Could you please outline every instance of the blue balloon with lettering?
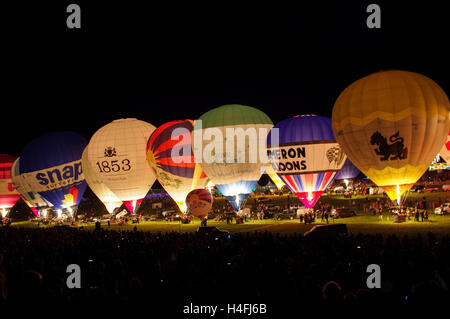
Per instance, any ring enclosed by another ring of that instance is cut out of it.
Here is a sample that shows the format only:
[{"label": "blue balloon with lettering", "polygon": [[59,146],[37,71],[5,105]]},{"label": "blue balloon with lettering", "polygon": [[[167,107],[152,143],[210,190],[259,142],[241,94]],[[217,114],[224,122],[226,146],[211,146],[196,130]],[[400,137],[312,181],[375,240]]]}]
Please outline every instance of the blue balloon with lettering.
[{"label": "blue balloon with lettering", "polygon": [[65,131],[54,132],[43,135],[31,141],[23,150],[20,157],[20,172],[24,177],[31,190],[38,193],[57,208],[62,209],[78,205],[87,187],[84,177],[81,162],[82,153],[88,142],[85,138],[75,132]]}]

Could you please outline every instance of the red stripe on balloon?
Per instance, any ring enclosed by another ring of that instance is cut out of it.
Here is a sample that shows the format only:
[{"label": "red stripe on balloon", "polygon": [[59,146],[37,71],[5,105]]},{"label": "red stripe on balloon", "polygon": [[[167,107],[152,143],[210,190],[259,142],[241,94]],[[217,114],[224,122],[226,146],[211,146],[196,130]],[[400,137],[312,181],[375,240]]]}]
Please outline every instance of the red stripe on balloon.
[{"label": "red stripe on balloon", "polygon": [[[176,144],[181,150],[183,145],[190,145],[191,143],[191,134],[189,131],[189,133],[181,135],[176,136],[176,139],[172,139],[168,140],[160,145],[154,152],[155,155],[168,149],[173,148]],[[182,142],[182,143],[179,142],[183,141]]]},{"label": "red stripe on balloon", "polygon": [[156,160],[158,164],[166,165],[170,166],[187,167],[194,167],[195,165],[195,163],[192,156],[182,157],[181,156],[176,158],[178,163],[177,164],[174,160],[174,158],[159,158]]},{"label": "red stripe on balloon", "polygon": [[147,144],[147,151],[150,147],[148,146],[153,145],[155,139],[167,128],[173,125],[183,122],[183,121],[178,120],[180,121],[174,121],[163,124],[156,129],[151,136]]}]

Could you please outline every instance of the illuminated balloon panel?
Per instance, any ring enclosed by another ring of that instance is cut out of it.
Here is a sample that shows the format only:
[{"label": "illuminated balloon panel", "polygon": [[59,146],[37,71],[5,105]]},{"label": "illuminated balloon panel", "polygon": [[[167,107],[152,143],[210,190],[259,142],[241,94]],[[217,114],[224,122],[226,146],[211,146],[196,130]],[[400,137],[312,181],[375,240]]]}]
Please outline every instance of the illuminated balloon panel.
[{"label": "illuminated balloon panel", "polygon": [[351,179],[355,178],[359,175],[360,171],[353,165],[351,161],[347,158],[343,166],[340,170],[336,175],[335,179],[338,180],[347,179]]},{"label": "illuminated balloon panel", "polygon": [[275,172],[270,164],[269,164],[266,169],[266,172],[271,179],[273,183],[274,183],[278,190],[281,190],[283,186],[285,186],[284,182],[283,181]]},{"label": "illuminated balloon panel", "polygon": [[12,182],[11,177],[11,168],[16,158],[10,155],[6,154],[0,154],[0,204],[1,214],[6,216],[6,209],[12,208],[20,197],[20,195],[15,188]]},{"label": "illuminated balloon panel", "polygon": [[[344,164],[346,156],[336,141],[331,125],[331,119],[327,117],[311,115],[305,115],[303,116],[297,116],[282,121],[276,124],[267,137],[268,149],[269,156],[274,170],[287,186],[302,202],[305,206],[309,208],[313,207],[324,191],[333,180],[336,174]],[[279,145],[271,145],[272,134],[278,131],[279,139]]]},{"label": "illuminated balloon panel", "polygon": [[401,195],[410,188],[423,174],[444,143],[450,128],[450,107],[448,98],[443,90],[432,80],[420,74],[404,71],[393,70],[374,73],[356,81],[347,87],[338,97],[333,108],[333,129],[340,144],[352,162],[357,167],[376,184],[384,189],[390,198],[400,200]]},{"label": "illuminated balloon panel", "polygon": [[123,203],[129,212],[134,213],[139,207],[143,200],[143,197],[142,199],[134,200],[123,201]]},{"label": "illuminated balloon panel", "polygon": [[450,163],[450,130],[445,142],[440,151],[440,156],[448,163]]},{"label": "illuminated balloon panel", "polygon": [[81,160],[82,153],[87,144],[86,139],[74,132],[65,131],[63,132],[52,132],[35,139],[28,144],[23,150],[21,154],[19,163],[21,172],[24,176],[25,182],[29,186],[31,191],[39,193],[43,198],[51,203],[56,207],[60,209],[71,207],[79,204],[87,185],[85,181],[82,169]]},{"label": "illuminated balloon panel", "polygon": [[88,159],[88,147],[86,147],[82,155],[82,166],[85,179],[88,185],[93,192],[105,206],[108,212],[111,213],[113,212],[115,208],[122,206],[122,202],[98,177],[98,176],[92,167]]},{"label": "illuminated balloon panel", "polygon": [[147,163],[146,154],[146,145],[149,137],[156,128],[152,125],[143,121],[131,118],[116,120],[102,127],[94,134],[89,143],[88,150],[88,159],[96,174],[98,179],[104,183],[121,201],[131,201],[143,199],[155,181],[156,177],[153,171]]},{"label": "illuminated balloon panel", "polygon": [[189,211],[192,215],[197,217],[203,219],[207,216],[212,207],[213,202],[213,198],[211,194],[208,190],[204,189],[197,189],[190,191],[186,198],[186,204]]},{"label": "illuminated balloon panel", "polygon": [[22,197],[25,202],[36,215],[38,215],[38,208],[51,207],[53,205],[47,201],[41,196],[36,192],[32,192],[30,186],[26,182],[25,175],[20,173],[20,158],[17,158],[14,162],[11,168],[11,179],[13,184],[17,191]]},{"label": "illuminated balloon panel", "polygon": [[237,212],[253,190],[260,177],[265,170],[267,163],[260,153],[265,153],[266,149],[265,143],[268,131],[272,128],[273,124],[269,117],[258,109],[249,106],[237,105],[225,105],[206,112],[196,121],[193,134],[194,140],[194,155],[196,160],[221,193],[225,196]]},{"label": "illuminated balloon panel", "polygon": [[182,212],[186,211],[185,197],[191,190],[205,187],[209,180],[199,165],[195,163],[192,149],[191,138],[193,127],[193,120],[184,120],[182,121],[173,121],[162,125],[153,132],[147,144],[147,158],[150,165],[154,170],[158,180],[167,192],[177,204]]}]

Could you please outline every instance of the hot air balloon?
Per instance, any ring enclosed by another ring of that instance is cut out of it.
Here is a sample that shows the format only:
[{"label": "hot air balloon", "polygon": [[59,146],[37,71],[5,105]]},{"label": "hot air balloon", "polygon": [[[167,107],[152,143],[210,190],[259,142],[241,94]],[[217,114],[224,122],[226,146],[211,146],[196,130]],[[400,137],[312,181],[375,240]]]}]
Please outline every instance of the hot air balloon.
[{"label": "hot air balloon", "polygon": [[[326,188],[333,180],[336,174],[344,164],[346,156],[336,141],[331,125],[331,119],[327,117],[311,115],[305,115],[286,119],[276,124],[269,134],[268,139],[268,152],[273,168],[287,186],[301,201],[308,208],[312,208]],[[279,140],[279,145],[271,145],[272,134],[278,130]]]},{"label": "hot air balloon", "polygon": [[76,133],[67,131],[61,132],[54,132],[43,135],[31,141],[22,151],[19,162],[20,167],[20,171],[24,176],[24,182],[30,187],[29,190],[37,193],[57,208],[62,209],[66,208],[70,210],[78,205],[82,197],[87,185],[85,181],[82,169],[81,160],[82,153],[87,144],[86,139]]},{"label": "hot air balloon", "polygon": [[121,206],[122,202],[98,177],[98,176],[92,167],[88,159],[88,147],[86,147],[82,155],[82,166],[85,179],[88,185],[93,192],[105,206],[109,213],[113,213],[114,209]]},{"label": "hot air balloon", "polygon": [[191,137],[194,124],[192,120],[180,120],[163,124],[154,131],[150,137],[147,144],[147,158],[150,165],[154,170],[158,180],[163,187],[176,203],[183,214],[186,210],[185,196],[192,190],[205,187],[209,180],[199,165],[195,163],[191,142]]},{"label": "hot air balloon", "polygon": [[283,186],[285,186],[285,185],[282,179],[276,174],[271,165],[270,163],[269,165],[267,165],[266,171],[267,175],[271,178],[272,182],[274,183],[278,190],[282,190]]},{"label": "hot air balloon", "polygon": [[14,186],[17,191],[22,197],[25,203],[28,205],[35,215],[39,215],[39,210],[45,208],[53,206],[52,204],[47,201],[41,196],[36,192],[31,191],[30,186],[26,182],[25,175],[20,173],[20,158],[17,158],[14,162],[11,168],[11,179]]},{"label": "hot air balloon", "polygon": [[4,218],[7,213],[7,209],[11,209],[16,203],[20,196],[13,184],[11,178],[11,168],[16,158],[13,156],[6,154],[0,154],[0,213]]},{"label": "hot air balloon", "polygon": [[450,130],[447,136],[446,140],[440,151],[439,155],[448,163],[450,163]]},{"label": "hot air balloon", "polygon": [[340,94],[335,103],[332,116],[334,132],[339,143],[352,162],[367,176],[375,183],[383,188],[392,201],[396,199],[400,205],[401,195],[410,188],[424,173],[444,143],[450,127],[450,107],[448,98],[443,90],[432,80],[420,74],[404,71],[393,70],[375,73],[358,80],[350,85]]},{"label": "hot air balloon", "polygon": [[94,134],[89,143],[88,150],[88,159],[96,174],[98,179],[120,199],[132,213],[136,209],[137,205],[141,202],[153,184],[156,178],[155,174],[148,164],[146,157],[146,144],[155,127],[147,122],[132,118],[116,120],[102,127]]},{"label": "hot air balloon", "polygon": [[188,193],[186,200],[186,204],[189,211],[192,215],[197,217],[202,220],[207,217],[209,211],[211,210],[213,202],[213,198],[210,192],[206,189],[195,189]]},{"label": "hot air balloon", "polygon": [[355,167],[351,161],[347,158],[343,166],[337,174],[336,173],[335,179],[338,180],[347,179],[351,179],[355,178],[359,175],[360,171]]},{"label": "hot air balloon", "polygon": [[206,112],[196,121],[193,134],[194,138],[194,151],[195,161],[199,164],[221,193],[225,196],[237,212],[243,203],[249,196],[266,167],[267,163],[266,158],[261,156],[266,150],[265,142],[268,132],[273,125],[269,117],[258,109],[249,106],[237,105],[225,105]]}]

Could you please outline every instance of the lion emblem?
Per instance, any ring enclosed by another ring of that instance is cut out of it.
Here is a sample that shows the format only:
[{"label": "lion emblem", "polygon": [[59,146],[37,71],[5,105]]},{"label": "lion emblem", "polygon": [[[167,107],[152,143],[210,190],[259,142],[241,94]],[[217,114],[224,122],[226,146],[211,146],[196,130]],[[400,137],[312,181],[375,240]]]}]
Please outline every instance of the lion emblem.
[{"label": "lion emblem", "polygon": [[378,145],[378,148],[373,149],[377,155],[381,156],[381,161],[393,160],[397,160],[397,159],[401,160],[407,158],[408,149],[404,145],[404,138],[399,136],[399,131],[389,137],[390,144],[388,143],[387,138],[383,136],[380,132],[376,131],[371,137],[371,145]]},{"label": "lion emblem", "polygon": [[113,147],[106,147],[104,151],[104,156],[107,157],[111,157],[116,156],[116,149]]}]

